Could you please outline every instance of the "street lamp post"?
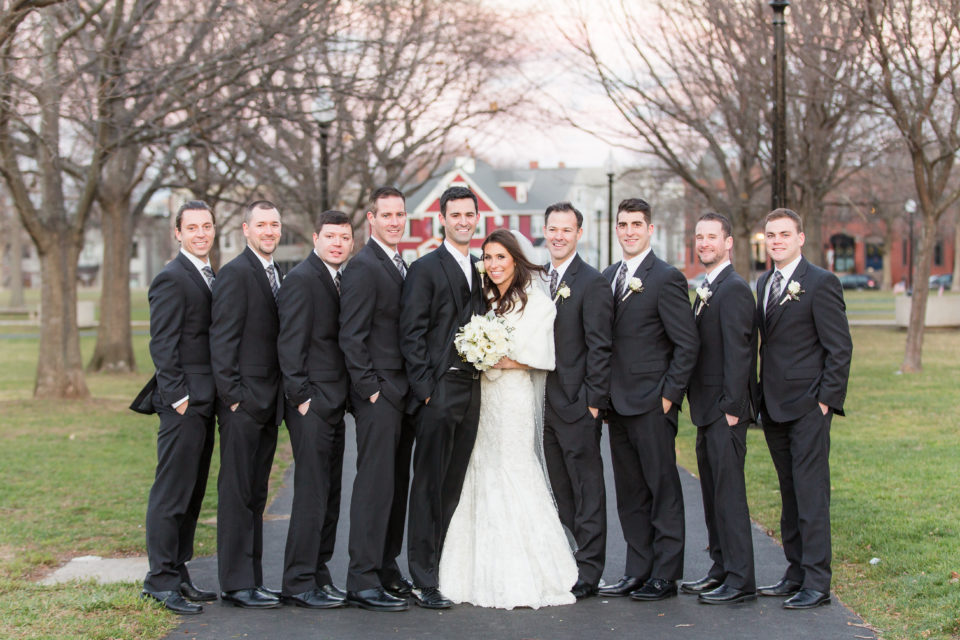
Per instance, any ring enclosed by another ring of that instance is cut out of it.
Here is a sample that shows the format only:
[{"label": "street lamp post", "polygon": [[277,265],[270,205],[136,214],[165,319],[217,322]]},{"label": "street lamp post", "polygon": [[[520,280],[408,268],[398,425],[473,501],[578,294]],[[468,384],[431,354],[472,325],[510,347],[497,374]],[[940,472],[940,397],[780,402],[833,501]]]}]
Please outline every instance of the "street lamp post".
[{"label": "street lamp post", "polygon": [[608,156],[605,166],[607,181],[607,194],[608,198],[607,215],[607,263],[612,265],[612,238],[614,234],[613,199],[613,188],[616,166],[612,151]]},{"label": "street lamp post", "polygon": [[785,85],[786,66],[785,61],[785,9],[790,4],[788,0],[771,0],[769,3],[773,10],[774,51],[773,60],[773,82],[774,104],[773,131],[773,158],[774,162],[772,182],[772,209],[788,207],[788,198],[786,134],[786,108]]},{"label": "street lamp post", "polygon": [[909,199],[904,203],[904,208],[908,215],[908,220],[909,228],[908,232],[907,289],[908,294],[912,295],[913,289],[914,236],[914,213],[916,212],[917,204],[913,199]]},{"label": "street lamp post", "polygon": [[313,116],[318,126],[320,134],[320,190],[321,210],[326,211],[330,209],[329,194],[329,170],[328,139],[330,129],[336,114],[334,105],[326,93],[320,90],[314,102]]}]

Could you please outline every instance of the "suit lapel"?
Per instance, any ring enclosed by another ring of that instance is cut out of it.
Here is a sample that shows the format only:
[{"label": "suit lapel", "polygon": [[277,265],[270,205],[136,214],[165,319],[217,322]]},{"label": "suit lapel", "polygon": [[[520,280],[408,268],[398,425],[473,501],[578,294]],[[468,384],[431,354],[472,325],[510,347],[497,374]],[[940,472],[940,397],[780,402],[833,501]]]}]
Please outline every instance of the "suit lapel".
[{"label": "suit lapel", "polygon": [[333,299],[338,299],[339,295],[333,280],[325,263],[312,250],[308,256],[308,262],[316,271],[317,275],[321,282]]},{"label": "suit lapel", "polygon": [[195,266],[182,252],[178,252],[177,261],[186,272],[188,276],[194,283],[204,294],[208,300],[212,298],[210,287],[207,283],[203,275],[199,272]]},{"label": "suit lapel", "polygon": [[[732,264],[729,264],[719,273],[715,277],[712,282],[708,285],[708,290],[711,292],[710,299],[716,294],[723,280],[726,279],[733,269]],[[705,308],[700,308],[698,312],[698,307],[704,307],[709,306],[709,299],[705,304],[697,295],[694,309],[696,322],[699,324],[701,318],[705,311]]]},{"label": "suit lapel", "polygon": [[[276,310],[276,302],[263,265],[258,257],[249,246],[244,250],[244,254],[247,258],[254,273],[254,277],[261,289],[264,295],[273,305]],[[281,276],[279,271],[274,264],[275,271],[279,284]]]},{"label": "suit lapel", "polygon": [[467,285],[465,278],[460,267],[457,262],[442,243],[435,251],[439,251],[440,263],[453,293],[454,300],[457,306],[458,312],[458,317],[462,317],[464,308],[463,291]]},{"label": "suit lapel", "polygon": [[807,261],[802,257],[800,261],[789,280],[784,280],[778,301],[771,313],[769,319],[765,318],[767,325],[767,332],[771,333],[782,316],[787,310],[791,303],[787,299],[788,286],[790,282],[795,281],[799,282],[802,290],[802,279],[807,270]]},{"label": "suit lapel", "polygon": [[631,275],[627,273],[625,301],[621,295],[621,301],[615,300],[616,309],[615,312],[615,323],[619,320],[628,304],[630,304],[632,299],[643,294],[630,291],[629,284],[630,280],[634,278],[639,278],[643,284],[646,280],[647,276],[655,261],[655,256],[652,249]]},{"label": "suit lapel", "polygon": [[390,276],[398,285],[402,286],[403,282],[403,278],[393,261],[392,256],[388,256],[381,246],[371,237],[366,245],[371,249],[382,265],[387,271]]}]

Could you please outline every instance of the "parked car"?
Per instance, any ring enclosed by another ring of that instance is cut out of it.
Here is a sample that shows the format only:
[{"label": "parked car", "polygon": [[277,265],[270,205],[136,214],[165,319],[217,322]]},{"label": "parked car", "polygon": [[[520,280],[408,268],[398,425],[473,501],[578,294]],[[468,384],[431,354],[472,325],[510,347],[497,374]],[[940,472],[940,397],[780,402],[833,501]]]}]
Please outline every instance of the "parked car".
[{"label": "parked car", "polygon": [[843,289],[858,290],[875,289],[879,289],[879,282],[872,276],[865,274],[847,274],[839,276],[840,281]]},{"label": "parked car", "polygon": [[700,287],[704,282],[706,277],[706,273],[701,273],[687,280],[688,284],[688,290],[694,290]]},{"label": "parked car", "polygon": [[947,274],[933,275],[929,277],[929,289],[938,289],[942,286],[946,290],[951,288],[953,279],[953,275],[949,273]]}]

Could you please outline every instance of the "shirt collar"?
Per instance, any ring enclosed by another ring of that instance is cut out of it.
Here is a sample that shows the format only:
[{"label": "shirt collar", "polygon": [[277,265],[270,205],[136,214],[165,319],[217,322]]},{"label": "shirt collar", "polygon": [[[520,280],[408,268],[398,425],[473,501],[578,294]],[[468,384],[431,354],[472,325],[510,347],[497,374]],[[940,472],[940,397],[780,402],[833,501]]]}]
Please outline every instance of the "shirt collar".
[{"label": "shirt collar", "polygon": [[394,255],[398,254],[398,249],[394,248],[392,249],[376,237],[371,234],[371,239],[374,240],[391,260],[393,259]]},{"label": "shirt collar", "polygon": [[628,260],[623,260],[620,262],[625,262],[627,266],[627,273],[628,277],[632,275],[647,256],[652,250],[652,245],[640,254]]},{"label": "shirt collar", "polygon": [[706,274],[705,281],[707,285],[710,285],[715,279],[727,266],[731,264],[730,260],[725,260],[710,272]]},{"label": "shirt collar", "polygon": [[203,275],[202,267],[213,267],[209,262],[205,262],[181,247],[180,251],[198,270]]},{"label": "shirt collar", "polygon": [[318,255],[315,248],[313,252],[321,261],[330,273],[331,278],[335,279],[337,273],[339,273],[339,268],[333,266],[327,263]]},{"label": "shirt collar", "polygon": [[251,248],[251,251],[261,263],[264,269],[268,268],[274,264],[273,260],[271,255],[269,260],[263,258],[258,252]]},{"label": "shirt collar", "polygon": [[790,263],[781,268],[774,270],[779,270],[782,275],[784,284],[789,282],[799,263],[802,258],[802,254]]},{"label": "shirt collar", "polygon": [[470,261],[469,254],[465,255],[447,239],[442,243],[447,250],[457,261],[461,265],[465,264],[469,265]]},{"label": "shirt collar", "polygon": [[553,267],[551,261],[551,266],[550,271],[556,271],[558,275],[557,277],[558,281],[561,281],[566,271],[577,255],[574,251],[566,260],[557,267]]}]

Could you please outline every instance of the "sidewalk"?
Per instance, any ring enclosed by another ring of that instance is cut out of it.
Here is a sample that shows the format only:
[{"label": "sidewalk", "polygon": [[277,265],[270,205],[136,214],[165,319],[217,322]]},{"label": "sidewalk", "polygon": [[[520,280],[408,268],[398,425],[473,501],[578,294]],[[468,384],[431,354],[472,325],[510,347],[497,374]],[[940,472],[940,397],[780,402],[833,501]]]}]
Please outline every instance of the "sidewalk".
[{"label": "sidewalk", "polygon": [[[832,604],[808,611],[785,611],[776,597],[732,606],[710,606],[698,604],[695,597],[682,595],[659,602],[643,603],[622,599],[592,597],[570,606],[506,611],[460,605],[443,612],[423,610],[413,605],[407,613],[378,613],[353,608],[319,611],[290,607],[254,612],[216,603],[206,604],[204,614],[186,619],[167,638],[171,639],[222,640],[234,637],[254,640],[401,639],[511,640],[532,639],[556,640],[596,638],[693,639],[733,640],[874,639],[878,637],[834,597]],[[700,579],[710,566],[698,479],[681,469],[687,520],[685,579]],[[291,473],[268,513],[275,516],[264,523],[264,570],[267,587],[279,588],[287,526],[292,494]],[[344,492],[336,553],[330,567],[337,585],[345,586],[349,501],[355,469],[355,431],[348,417],[343,486]],[[615,582],[622,572],[626,550],[616,512],[607,438],[604,433],[604,452],[608,498],[608,540],[605,582]],[[758,584],[776,583],[785,567],[781,548],[758,527],[753,528]],[[216,588],[216,558],[204,557],[191,562],[191,574],[199,587],[210,589]],[[208,490],[215,490],[216,478],[211,478]],[[405,556],[399,565],[406,569]]]}]

